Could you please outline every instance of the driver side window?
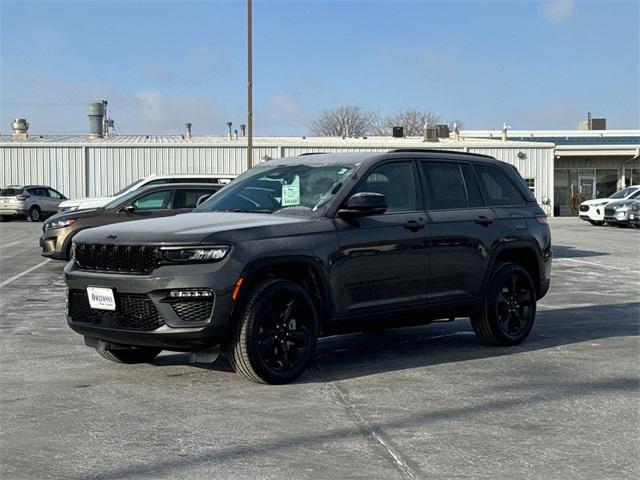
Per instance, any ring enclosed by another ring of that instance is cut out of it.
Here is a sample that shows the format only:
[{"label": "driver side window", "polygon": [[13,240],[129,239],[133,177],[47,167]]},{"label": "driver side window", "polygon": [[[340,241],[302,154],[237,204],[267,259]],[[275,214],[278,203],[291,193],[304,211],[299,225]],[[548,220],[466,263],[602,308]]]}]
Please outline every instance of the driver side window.
[{"label": "driver side window", "polygon": [[132,203],[132,204],[136,210],[149,210],[168,209],[170,204],[171,190],[167,190],[165,191],[159,191],[150,193],[139,198]]},{"label": "driver side window", "polygon": [[355,190],[352,194],[366,192],[373,193],[377,193],[385,195],[387,206],[386,214],[391,213],[408,212],[417,210],[416,201],[416,190],[413,170],[411,162],[407,161],[403,161],[384,164],[374,169]]}]

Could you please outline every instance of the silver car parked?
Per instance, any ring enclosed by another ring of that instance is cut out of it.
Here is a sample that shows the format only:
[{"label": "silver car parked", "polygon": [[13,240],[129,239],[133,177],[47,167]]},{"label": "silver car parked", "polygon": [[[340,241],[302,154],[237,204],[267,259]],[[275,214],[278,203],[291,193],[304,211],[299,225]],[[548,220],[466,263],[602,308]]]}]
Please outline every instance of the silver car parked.
[{"label": "silver car parked", "polygon": [[67,198],[63,195],[49,186],[35,185],[26,185],[24,186],[11,186],[0,189],[0,221],[6,221],[18,216],[26,216],[28,220],[35,222],[40,221],[47,216],[56,213],[59,204]]}]

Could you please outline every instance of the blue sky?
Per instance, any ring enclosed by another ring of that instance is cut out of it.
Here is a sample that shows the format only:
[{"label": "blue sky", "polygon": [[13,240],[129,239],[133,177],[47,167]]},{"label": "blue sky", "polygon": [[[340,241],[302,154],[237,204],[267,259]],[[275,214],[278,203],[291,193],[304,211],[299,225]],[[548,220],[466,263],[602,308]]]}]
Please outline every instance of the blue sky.
[{"label": "blue sky", "polygon": [[[295,135],[307,133],[307,124],[320,110],[344,104],[356,104],[373,111],[391,113],[409,107],[432,110],[444,119],[463,119],[466,128],[499,128],[505,121],[514,128],[573,129],[588,111],[608,119],[610,128],[640,128],[640,17],[638,1],[580,1],[576,0],[526,1],[281,1],[254,0],[254,94],[256,135]],[[185,121],[193,122],[194,135],[222,134],[227,120],[243,124],[246,105],[246,13],[244,1],[16,1],[0,0],[0,132],[7,133],[13,117],[27,117],[33,133],[85,133],[87,102],[106,98],[119,133],[181,134]]]}]

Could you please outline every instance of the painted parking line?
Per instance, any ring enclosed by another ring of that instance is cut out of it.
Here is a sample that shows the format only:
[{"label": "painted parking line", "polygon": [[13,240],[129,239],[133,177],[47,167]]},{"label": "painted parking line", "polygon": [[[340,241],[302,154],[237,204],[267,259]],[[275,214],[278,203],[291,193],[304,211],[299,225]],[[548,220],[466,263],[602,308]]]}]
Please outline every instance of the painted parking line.
[{"label": "painted parking line", "polygon": [[601,267],[601,268],[618,270],[633,273],[636,271],[630,268],[617,267],[615,266],[602,264],[600,263],[579,260],[572,258],[557,258],[553,260],[554,263],[570,262],[578,263],[593,266]]},{"label": "painted parking line", "polygon": [[4,287],[7,285],[20,278],[41,267],[52,260],[48,259],[47,259],[42,262],[6,280],[0,283],[0,288]]}]

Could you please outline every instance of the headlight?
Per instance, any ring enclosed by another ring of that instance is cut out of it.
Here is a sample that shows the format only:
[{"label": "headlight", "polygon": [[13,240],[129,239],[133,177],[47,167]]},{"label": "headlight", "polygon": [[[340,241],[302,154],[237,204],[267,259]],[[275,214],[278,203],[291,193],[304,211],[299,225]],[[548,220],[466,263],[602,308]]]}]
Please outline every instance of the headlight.
[{"label": "headlight", "polygon": [[209,247],[191,246],[187,246],[183,247],[165,247],[161,248],[165,261],[182,263],[193,262],[214,262],[222,260],[226,256],[230,249],[230,246],[213,246]]},{"label": "headlight", "polygon": [[59,207],[58,210],[60,212],[65,212],[78,210],[79,206],[80,205],[73,205],[75,206]]},{"label": "headlight", "polygon": [[45,223],[45,230],[50,230],[65,227],[71,225],[76,222],[77,219],[66,219],[62,220],[56,220],[49,222]]}]

